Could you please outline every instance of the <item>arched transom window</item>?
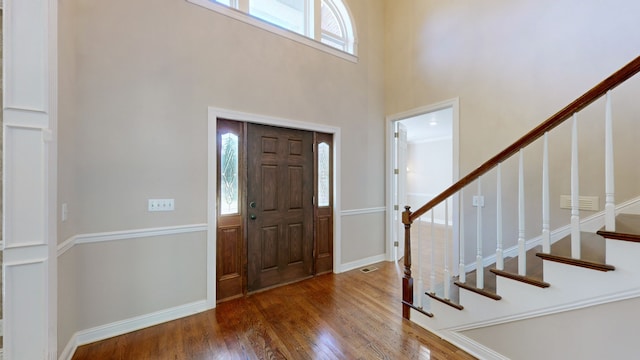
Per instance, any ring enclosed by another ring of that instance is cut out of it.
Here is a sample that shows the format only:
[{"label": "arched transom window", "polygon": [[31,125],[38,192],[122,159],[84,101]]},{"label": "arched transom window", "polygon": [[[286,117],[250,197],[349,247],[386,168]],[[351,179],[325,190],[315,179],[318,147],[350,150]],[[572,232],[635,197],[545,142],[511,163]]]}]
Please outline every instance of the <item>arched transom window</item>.
[{"label": "arched transom window", "polygon": [[[250,16],[245,19],[241,19],[249,22],[253,19],[257,19],[316,41],[352,55],[356,55],[356,39],[354,26],[349,12],[342,0],[187,0],[216,11],[224,12],[222,6],[237,10]],[[233,17],[238,18],[234,12],[225,14]]]}]

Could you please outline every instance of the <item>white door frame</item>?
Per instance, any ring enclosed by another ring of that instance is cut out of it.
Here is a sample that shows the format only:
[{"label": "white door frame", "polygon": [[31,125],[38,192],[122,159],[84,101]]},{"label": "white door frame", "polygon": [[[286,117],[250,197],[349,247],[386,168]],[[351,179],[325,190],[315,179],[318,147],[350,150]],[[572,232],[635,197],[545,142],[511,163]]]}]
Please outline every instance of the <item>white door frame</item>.
[{"label": "white door frame", "polygon": [[57,359],[57,353],[57,62],[57,0],[4,0],[3,7],[4,120],[3,129],[4,136],[3,167],[4,224],[3,229],[3,308],[4,359]]},{"label": "white door frame", "polygon": [[333,134],[333,182],[334,186],[333,197],[333,217],[334,221],[333,236],[333,273],[341,273],[341,229],[340,176],[340,147],[341,141],[340,128],[336,127],[313,123],[301,122],[292,120],[211,107],[209,107],[208,112],[208,205],[207,265],[207,304],[209,308],[214,308],[216,304],[216,239],[217,217],[216,209],[217,177],[217,118],[275,126]]},{"label": "white door frame", "polygon": [[[395,226],[394,191],[394,160],[396,156],[396,149],[394,145],[394,134],[395,122],[428,113],[448,108],[452,108],[453,115],[453,131],[452,135],[453,145],[453,172],[452,177],[454,182],[459,179],[459,97],[432,104],[413,109],[400,113],[390,115],[386,117],[386,136],[387,142],[386,157],[386,182],[387,186],[386,197],[387,218],[386,223],[387,240],[386,255],[388,261],[396,261],[395,249],[394,242],[397,236],[397,226]],[[458,229],[454,227],[453,232],[454,247],[453,250],[453,258],[454,264],[457,264],[459,255],[458,246],[459,238]],[[453,223],[458,223],[458,204],[454,200],[452,209],[453,219]],[[451,266],[453,276],[457,274],[457,266]],[[405,210],[400,203],[398,211],[401,212]]]}]

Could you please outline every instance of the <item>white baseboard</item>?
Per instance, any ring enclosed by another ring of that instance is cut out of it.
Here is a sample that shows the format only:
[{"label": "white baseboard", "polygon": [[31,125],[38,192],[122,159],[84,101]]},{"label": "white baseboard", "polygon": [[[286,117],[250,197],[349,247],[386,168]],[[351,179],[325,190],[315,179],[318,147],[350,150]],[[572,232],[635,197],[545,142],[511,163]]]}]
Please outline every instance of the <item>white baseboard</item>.
[{"label": "white baseboard", "polygon": [[437,335],[467,352],[468,353],[480,359],[487,360],[510,360],[509,358],[479,343],[474,340],[459,333],[450,331],[434,331]]},{"label": "white baseboard", "polygon": [[386,253],[362,259],[356,261],[343,264],[340,267],[340,273],[348,271],[380,262],[387,261]]},{"label": "white baseboard", "polygon": [[195,314],[207,310],[207,305],[205,300],[187,304],[136,317],[76,332],[69,341],[58,359],[61,360],[70,360],[75,352],[78,346],[102,340],[134,331]]}]

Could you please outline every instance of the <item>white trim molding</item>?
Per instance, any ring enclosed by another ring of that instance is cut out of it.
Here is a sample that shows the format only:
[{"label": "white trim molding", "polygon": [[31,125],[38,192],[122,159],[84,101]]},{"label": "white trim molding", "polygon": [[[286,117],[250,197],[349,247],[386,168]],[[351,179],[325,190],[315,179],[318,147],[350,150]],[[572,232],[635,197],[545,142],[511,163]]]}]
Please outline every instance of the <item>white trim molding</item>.
[{"label": "white trim molding", "polygon": [[193,224],[189,225],[173,226],[166,227],[139,229],[109,232],[83,234],[75,235],[69,238],[62,243],[58,245],[57,256],[59,257],[76,245],[101,242],[121,240],[168,235],[181,234],[195,232],[203,232],[208,230],[207,224]]},{"label": "white trim molding", "polygon": [[479,343],[472,339],[457,332],[444,330],[446,331],[434,331],[434,333],[449,342],[459,347],[468,353],[480,359],[491,360],[510,360],[509,358]]},{"label": "white trim molding", "polygon": [[[386,116],[386,167],[385,171],[386,189],[386,198],[387,216],[386,221],[387,235],[387,256],[389,261],[392,261],[394,257],[394,242],[400,234],[396,234],[397,228],[394,224],[396,220],[396,216],[394,208],[394,186],[393,169],[394,159],[396,152],[394,144],[394,126],[395,122],[424,114],[441,110],[448,108],[452,108],[452,154],[453,158],[452,181],[454,184],[459,178],[459,97],[450,99]],[[454,257],[452,262],[458,264],[458,240],[459,236],[457,227],[454,226],[453,231],[454,246],[453,251]],[[454,195],[451,222],[456,225],[458,221],[458,206],[457,195]],[[402,212],[402,207],[397,211]]]},{"label": "white trim molding", "polygon": [[349,210],[345,210],[341,212],[341,216],[350,216],[361,215],[377,213],[383,213],[386,211],[386,207],[376,207],[372,208],[356,209]]},{"label": "white trim molding", "polygon": [[347,263],[341,265],[340,272],[345,272],[373,264],[385,261],[387,260],[385,254],[381,254],[370,257]]}]

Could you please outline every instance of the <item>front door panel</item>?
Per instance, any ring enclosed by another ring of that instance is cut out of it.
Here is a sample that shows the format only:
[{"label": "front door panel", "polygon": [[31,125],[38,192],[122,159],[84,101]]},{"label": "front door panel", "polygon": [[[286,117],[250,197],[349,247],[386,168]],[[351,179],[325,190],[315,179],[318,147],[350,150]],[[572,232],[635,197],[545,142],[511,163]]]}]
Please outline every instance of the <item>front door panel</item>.
[{"label": "front door panel", "polygon": [[248,124],[247,132],[248,156],[247,186],[248,216],[247,236],[248,240],[248,290],[253,291],[312,276],[313,272],[313,159],[312,149],[313,139],[311,132],[262,125]]}]

